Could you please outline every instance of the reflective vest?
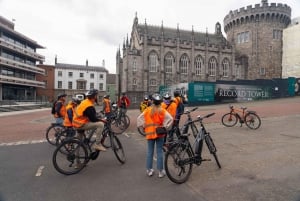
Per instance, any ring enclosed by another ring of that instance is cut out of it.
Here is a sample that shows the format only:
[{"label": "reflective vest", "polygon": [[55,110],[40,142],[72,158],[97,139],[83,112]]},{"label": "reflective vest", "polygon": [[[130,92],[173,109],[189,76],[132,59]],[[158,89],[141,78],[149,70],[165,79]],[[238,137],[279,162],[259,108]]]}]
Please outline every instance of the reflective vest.
[{"label": "reflective vest", "polygon": [[144,114],[145,123],[144,125],[146,137],[146,139],[155,139],[162,136],[157,135],[156,130],[157,127],[162,126],[164,121],[166,110],[162,108],[161,108],[159,112],[154,112],[156,113],[152,114],[153,107],[149,107],[145,109]]},{"label": "reflective vest", "polygon": [[178,107],[179,103],[182,103],[182,101],[181,97],[175,97],[173,101],[174,101],[175,104],[176,102],[176,107]]},{"label": "reflective vest", "polygon": [[71,127],[73,126],[72,123],[69,118],[68,114],[68,110],[72,109],[70,110],[72,110],[72,114],[73,114],[72,116],[74,116],[74,110],[75,110],[74,104],[70,101],[66,107],[66,112],[63,124],[65,127]]},{"label": "reflective vest", "polygon": [[92,100],[86,99],[79,104],[74,111],[72,125],[74,126],[72,127],[79,128],[83,126],[83,125],[89,122],[89,121],[88,117],[84,116],[84,111],[89,107],[94,106],[94,102]]},{"label": "reflective vest", "polygon": [[111,111],[111,107],[110,100],[108,98],[104,98],[103,100],[104,108],[104,113],[110,113]]},{"label": "reflective vest", "polygon": [[56,118],[64,118],[66,113],[66,106],[65,106],[63,101],[59,100],[58,100],[55,105],[55,108],[59,101],[62,105],[60,109],[60,113],[59,111],[60,115],[61,115],[60,117],[59,114],[55,113],[54,116]]},{"label": "reflective vest", "polygon": [[168,105],[164,102],[161,104],[162,108],[166,109],[171,115],[173,118],[174,119],[175,119],[177,107],[176,103],[172,102]]}]

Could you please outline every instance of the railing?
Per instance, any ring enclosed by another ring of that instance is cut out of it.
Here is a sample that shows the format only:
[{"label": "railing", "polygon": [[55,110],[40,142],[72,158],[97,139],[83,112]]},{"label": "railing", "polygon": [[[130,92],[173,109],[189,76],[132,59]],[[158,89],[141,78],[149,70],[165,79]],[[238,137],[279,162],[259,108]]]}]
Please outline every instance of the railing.
[{"label": "railing", "polygon": [[46,85],[45,82],[44,82],[33,80],[24,79],[10,76],[0,75],[0,83],[5,83],[14,84],[30,86],[39,87],[45,88]]}]

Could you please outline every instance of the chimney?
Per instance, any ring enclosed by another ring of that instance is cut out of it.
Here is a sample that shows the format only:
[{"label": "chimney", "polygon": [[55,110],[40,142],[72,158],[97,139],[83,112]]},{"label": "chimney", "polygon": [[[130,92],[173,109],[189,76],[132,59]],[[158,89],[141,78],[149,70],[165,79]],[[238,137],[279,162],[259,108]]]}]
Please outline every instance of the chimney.
[{"label": "chimney", "polygon": [[86,66],[88,66],[88,60],[86,60]]},{"label": "chimney", "polygon": [[57,55],[55,55],[55,66],[57,63]]},{"label": "chimney", "polygon": [[102,62],[102,66],[105,67],[105,60],[103,58]]}]

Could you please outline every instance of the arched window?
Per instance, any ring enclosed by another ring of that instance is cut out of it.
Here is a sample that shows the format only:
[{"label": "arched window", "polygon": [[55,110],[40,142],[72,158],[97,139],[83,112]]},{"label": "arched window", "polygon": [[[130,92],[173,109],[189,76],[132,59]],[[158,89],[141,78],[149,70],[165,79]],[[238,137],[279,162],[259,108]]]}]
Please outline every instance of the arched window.
[{"label": "arched window", "polygon": [[224,77],[228,77],[229,75],[229,60],[226,58],[225,58],[222,63],[222,76]]},{"label": "arched window", "polygon": [[208,72],[209,76],[215,76],[216,74],[217,61],[215,57],[211,57],[213,58],[210,58],[208,65]]},{"label": "arched window", "polygon": [[196,75],[200,75],[203,74],[203,65],[204,67],[203,62],[203,60],[201,56],[197,56],[195,60],[195,73]]},{"label": "arched window", "polygon": [[188,58],[186,55],[183,55],[180,60],[180,67],[179,65],[180,69],[180,73],[183,74],[187,74],[188,72],[189,59]]},{"label": "arched window", "polygon": [[137,81],[135,77],[133,80],[133,85],[137,85]]},{"label": "arched window", "polygon": [[136,60],[136,58],[133,58],[132,65],[132,69],[133,71],[137,71]]},{"label": "arched window", "polygon": [[151,52],[149,56],[149,72],[157,72],[158,66],[159,61],[158,63],[158,57],[156,53],[155,52]]},{"label": "arched window", "polygon": [[165,57],[165,72],[168,73],[172,73],[172,69],[174,68],[174,59],[173,55],[169,53],[169,55],[168,53]]}]

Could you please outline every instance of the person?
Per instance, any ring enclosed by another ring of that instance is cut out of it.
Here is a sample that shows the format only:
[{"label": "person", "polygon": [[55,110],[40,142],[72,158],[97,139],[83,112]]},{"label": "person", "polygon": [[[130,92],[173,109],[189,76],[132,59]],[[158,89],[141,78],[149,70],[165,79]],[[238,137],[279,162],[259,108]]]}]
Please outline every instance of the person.
[{"label": "person", "polygon": [[67,95],[65,94],[59,94],[57,98],[57,100],[54,107],[55,107],[54,116],[57,124],[63,125],[64,118],[66,113],[66,108],[65,104],[66,98]]},{"label": "person", "polygon": [[155,94],[152,96],[153,100],[153,104],[149,107],[145,109],[143,113],[140,114],[137,118],[137,127],[144,127],[147,144],[146,168],[147,174],[149,177],[154,174],[153,163],[154,147],[156,143],[157,163],[157,169],[159,172],[158,177],[160,178],[164,177],[165,173],[163,166],[163,151],[164,135],[159,134],[156,129],[159,127],[165,127],[168,131],[172,125],[173,119],[171,115],[167,111],[161,107],[162,97],[160,94]]},{"label": "person", "polygon": [[81,101],[77,98],[76,97],[72,97],[72,98],[71,102],[70,100],[67,106],[66,107],[66,112],[63,123],[64,127],[68,128],[67,129],[67,135],[68,137],[72,137],[74,133],[72,128],[73,128],[72,122],[73,118],[73,116],[76,106],[80,104]]},{"label": "person", "polygon": [[105,116],[105,117],[109,118],[111,114],[112,110],[112,107],[110,99],[110,94],[109,96],[108,94],[104,96],[103,101],[103,110],[102,110]]},{"label": "person", "polygon": [[148,97],[149,96],[144,96],[144,100],[140,103],[140,112],[142,112],[148,107],[152,104],[151,103]]},{"label": "person", "polygon": [[129,99],[124,92],[123,94],[122,92],[122,95],[119,100],[118,103],[118,107],[121,108],[121,112],[126,113],[127,109],[128,108],[130,104],[130,100]]},{"label": "person", "polygon": [[180,91],[179,90],[175,90],[174,93],[174,98],[173,100],[176,105],[176,113],[175,117],[174,126],[180,125],[179,124],[180,118],[184,111],[184,106],[183,101],[180,95]]},{"label": "person", "polygon": [[93,147],[95,149],[101,151],[106,151],[106,149],[101,143],[101,136],[103,131],[104,125],[104,124],[101,120],[97,118],[96,110],[94,106],[95,103],[97,102],[98,90],[94,89],[90,89],[86,94],[86,99],[81,102],[80,104],[75,110],[72,123],[73,127],[77,129],[86,130],[96,129],[95,132],[96,137],[96,141]]},{"label": "person", "polygon": [[[169,112],[175,121],[176,117],[177,106],[176,103],[172,100],[171,99],[171,95],[168,93],[166,93],[163,98],[164,98],[164,99],[161,106]],[[168,141],[172,141],[173,139],[173,132],[170,132],[169,132],[167,137],[166,135],[164,142],[166,142],[168,136]],[[174,122],[173,120],[173,125],[174,123]]]}]

